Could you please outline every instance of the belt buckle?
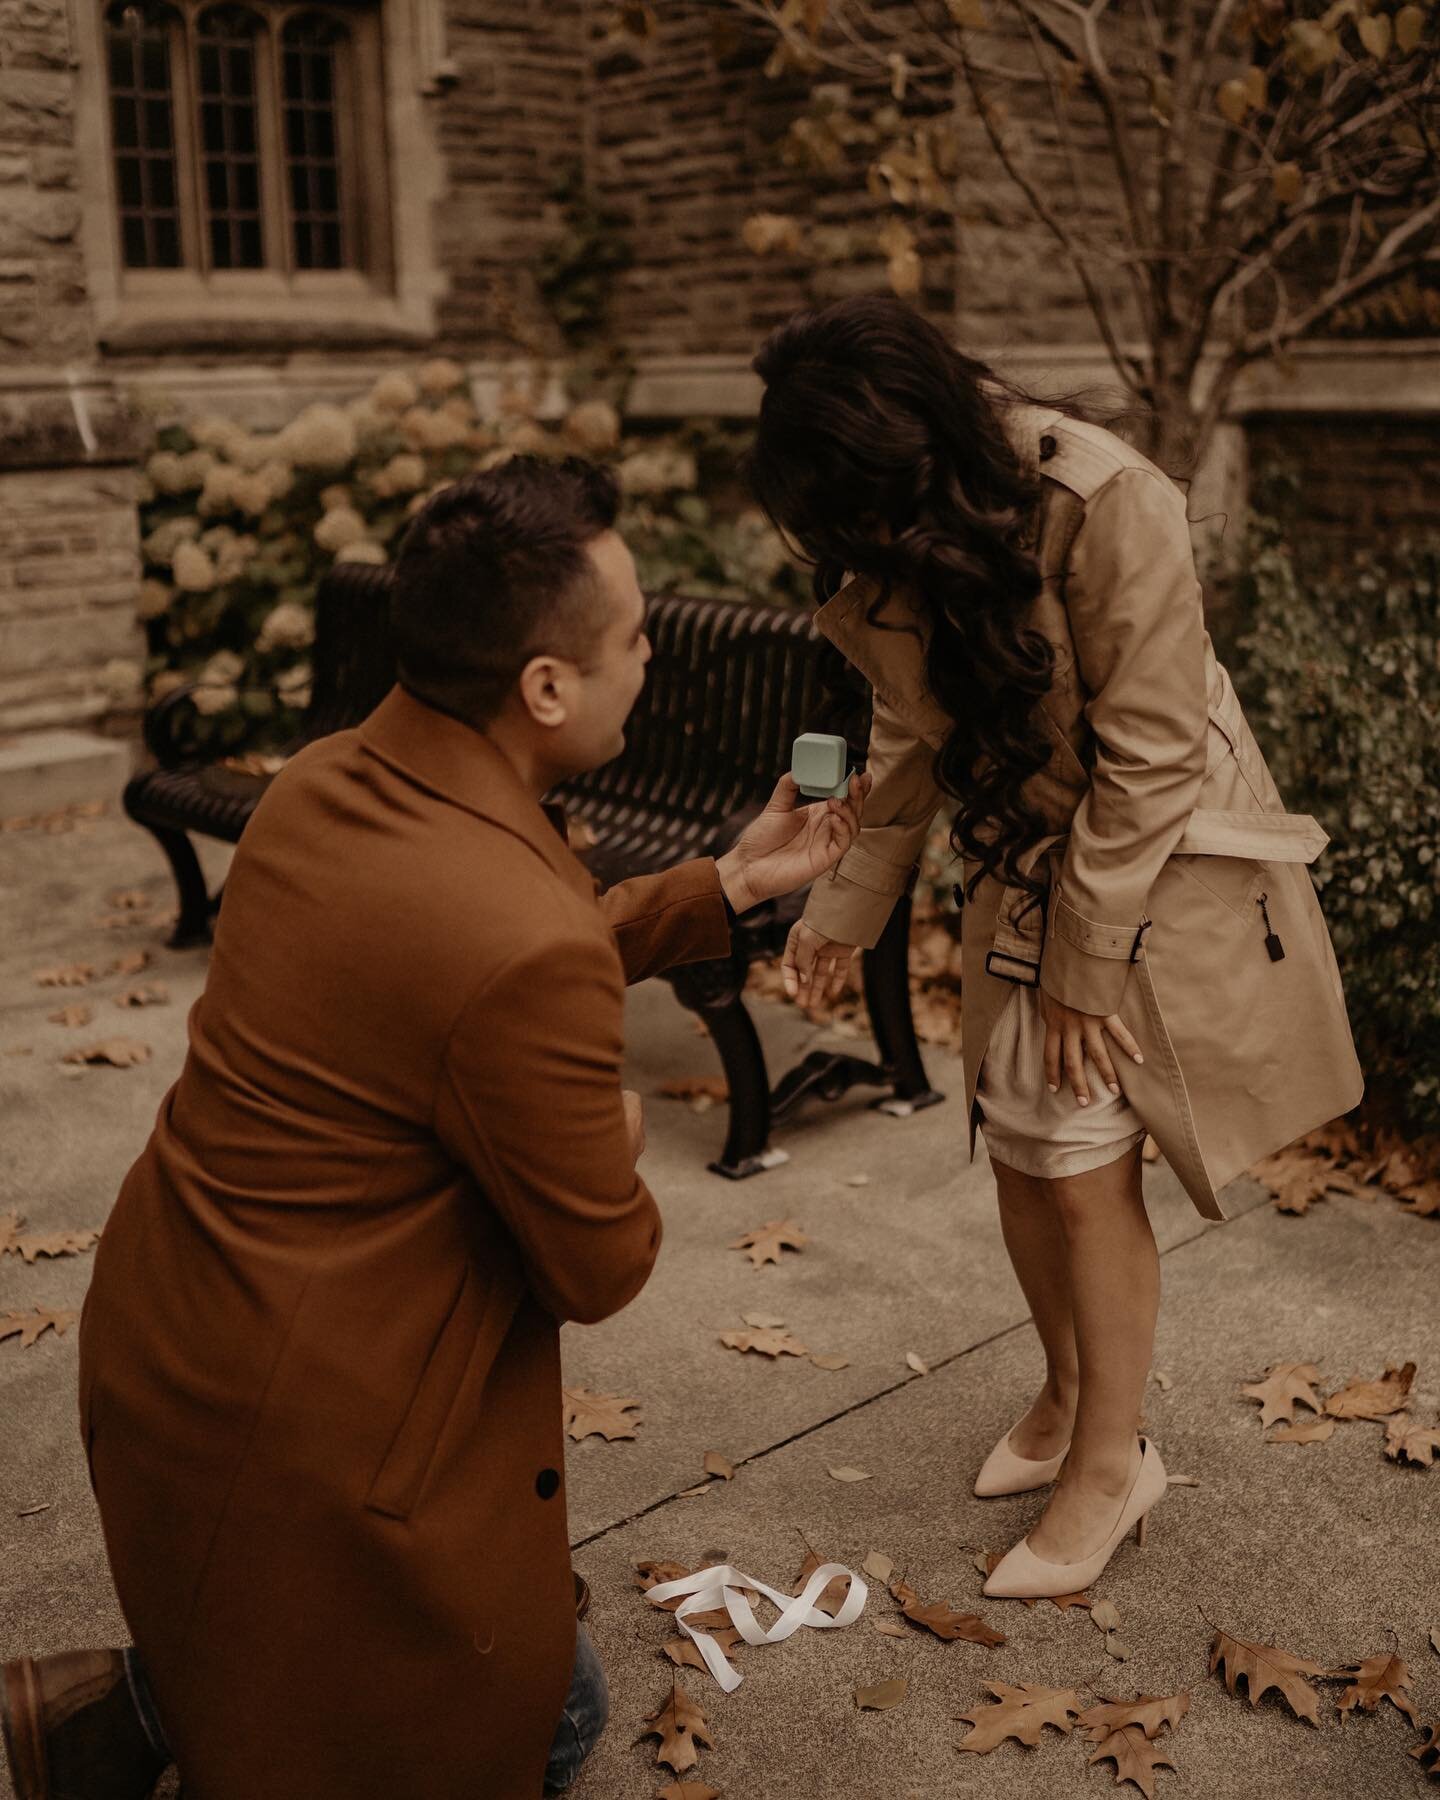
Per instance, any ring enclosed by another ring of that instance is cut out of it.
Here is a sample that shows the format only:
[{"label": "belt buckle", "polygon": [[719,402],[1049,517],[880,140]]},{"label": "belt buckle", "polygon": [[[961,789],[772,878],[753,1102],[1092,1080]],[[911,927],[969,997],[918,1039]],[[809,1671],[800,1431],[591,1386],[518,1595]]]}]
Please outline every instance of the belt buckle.
[{"label": "belt buckle", "polygon": [[[985,964],[986,973],[1016,985],[1039,988],[1040,983],[1039,964],[1027,962],[1007,952],[992,949],[986,953]],[[1009,962],[1017,968],[1030,971],[1029,976],[1009,973],[992,965],[997,957]]]}]

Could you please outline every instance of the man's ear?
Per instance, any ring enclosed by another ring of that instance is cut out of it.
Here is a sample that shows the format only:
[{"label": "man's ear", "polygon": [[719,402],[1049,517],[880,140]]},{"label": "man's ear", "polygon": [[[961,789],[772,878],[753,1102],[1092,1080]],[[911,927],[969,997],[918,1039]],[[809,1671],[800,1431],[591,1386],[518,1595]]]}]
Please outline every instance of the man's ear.
[{"label": "man's ear", "polygon": [[573,673],[569,665],[552,656],[540,655],[531,658],[522,670],[517,682],[517,692],[520,704],[538,724],[548,727],[564,724],[570,715],[569,689]]}]

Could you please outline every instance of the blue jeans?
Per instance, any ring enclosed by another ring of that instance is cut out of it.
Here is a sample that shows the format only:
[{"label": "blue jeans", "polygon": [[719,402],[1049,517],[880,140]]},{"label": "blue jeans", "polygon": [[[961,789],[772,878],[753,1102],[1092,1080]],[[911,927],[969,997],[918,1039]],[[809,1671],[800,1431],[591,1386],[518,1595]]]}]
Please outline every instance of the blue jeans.
[{"label": "blue jeans", "polygon": [[[579,1623],[571,1685],[552,1744],[544,1776],[544,1795],[562,1794],[576,1779],[582,1764],[598,1740],[608,1717],[608,1687],[602,1666],[584,1625]],[[138,1652],[131,1647],[124,1652],[127,1674],[136,1710],[145,1731],[158,1754],[172,1758]]]}]

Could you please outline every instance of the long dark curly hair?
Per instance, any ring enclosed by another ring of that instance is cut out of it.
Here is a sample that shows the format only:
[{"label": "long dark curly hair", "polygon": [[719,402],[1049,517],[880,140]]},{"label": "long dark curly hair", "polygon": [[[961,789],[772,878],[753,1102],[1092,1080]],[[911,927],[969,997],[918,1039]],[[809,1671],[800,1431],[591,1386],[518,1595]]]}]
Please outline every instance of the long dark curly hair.
[{"label": "long dark curly hair", "polygon": [[[881,590],[866,617],[880,629],[909,629],[876,618],[897,583],[915,589],[932,622],[925,663],[929,690],[955,723],[934,761],[937,785],[959,803],[951,828],[951,848],[980,862],[965,890],[968,899],[989,872],[1039,898],[1044,884],[1017,869],[1015,860],[1047,830],[1043,816],[1022,801],[1022,785],[1050,759],[1051,741],[1035,718],[1035,704],[1051,685],[1054,652],[1027,617],[1041,586],[1040,565],[1028,545],[1037,523],[1043,481],[1015,451],[1002,425],[996,399],[1042,404],[1035,396],[954,347],[935,326],[903,301],[887,295],[860,295],[795,315],[768,336],[751,365],[766,384],[747,472],[756,498],[771,521],[813,566],[812,586],[818,603],[833,595],[847,571],[876,578]],[[1071,415],[1115,421],[1128,416],[1123,408],[1096,406],[1086,393],[1046,399],[1043,404]]]}]

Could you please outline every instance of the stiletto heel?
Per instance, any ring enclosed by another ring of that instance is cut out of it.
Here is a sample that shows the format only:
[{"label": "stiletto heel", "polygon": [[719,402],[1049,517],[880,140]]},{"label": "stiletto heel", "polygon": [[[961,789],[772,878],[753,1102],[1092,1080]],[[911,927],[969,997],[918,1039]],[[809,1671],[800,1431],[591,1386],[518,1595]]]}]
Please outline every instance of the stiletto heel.
[{"label": "stiletto heel", "polygon": [[1083,1592],[1102,1572],[1115,1550],[1133,1528],[1139,1544],[1143,1547],[1148,1511],[1167,1491],[1167,1480],[1160,1456],[1148,1438],[1140,1437],[1141,1464],[1109,1537],[1091,1556],[1076,1562],[1056,1563],[1037,1557],[1029,1547],[1028,1538],[1023,1538],[1007,1552],[984,1583],[982,1591],[987,1596],[1034,1598]]}]

